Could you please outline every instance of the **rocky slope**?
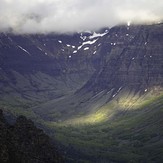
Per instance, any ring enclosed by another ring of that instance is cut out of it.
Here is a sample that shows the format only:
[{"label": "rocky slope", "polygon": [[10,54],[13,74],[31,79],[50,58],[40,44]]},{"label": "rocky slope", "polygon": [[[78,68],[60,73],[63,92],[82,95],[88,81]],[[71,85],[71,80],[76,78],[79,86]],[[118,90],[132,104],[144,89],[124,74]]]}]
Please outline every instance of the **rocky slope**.
[{"label": "rocky slope", "polygon": [[47,101],[51,99],[58,98],[68,94],[82,87],[87,81],[98,66],[100,62],[97,59],[98,55],[94,54],[98,48],[98,40],[107,33],[103,32],[105,33],[96,35],[98,34],[83,33],[71,35],[59,35],[55,34],[47,35],[23,35],[3,34],[5,33],[0,34],[0,95],[3,102],[9,99],[14,97],[15,101],[19,102],[24,100],[28,102],[32,101],[37,102],[43,102]]},{"label": "rocky slope", "polygon": [[[0,103],[4,108],[5,112],[17,115],[23,114],[32,119],[47,131],[49,135],[63,145],[68,155],[69,162],[82,160],[94,162],[162,162],[162,146],[163,142],[162,123],[163,65],[163,24],[155,24],[153,25],[123,25],[108,29],[101,30],[103,31],[79,33],[72,35],[31,35],[17,36],[6,34],[1,34],[0,51],[1,74],[0,87]],[[7,114],[8,118],[11,117]]]},{"label": "rocky slope", "polygon": [[0,162],[3,163],[11,163],[15,162],[20,163],[59,163],[63,162],[63,161],[62,157],[58,154],[57,150],[51,145],[49,137],[45,135],[43,131],[35,127],[32,121],[28,120],[23,116],[19,117],[14,125],[8,125],[4,118],[1,109],[0,111]]},{"label": "rocky slope", "polygon": [[144,91],[147,89],[157,85],[162,85],[162,31],[162,24],[155,25],[135,26],[121,26],[110,29],[104,29],[96,33],[94,32],[80,33],[72,35],[58,35],[54,34],[48,35],[22,35],[0,34],[0,73],[1,77],[0,81],[1,93],[1,98],[4,101],[11,97],[15,97],[15,101],[19,102],[20,100],[41,102],[62,97],[68,94],[75,92],[83,86],[82,90],[93,92],[93,95],[97,94],[102,91],[109,91],[113,89],[112,94],[113,95],[120,89],[124,87],[129,87]]},{"label": "rocky slope", "polygon": [[[118,89],[121,87],[127,87],[134,88],[138,90],[144,90],[151,87],[156,86],[163,86],[163,54],[162,56],[163,49],[162,44],[163,46],[163,24],[157,25],[141,26],[136,28],[128,27],[128,31],[126,31],[126,37],[131,39],[127,43],[124,39],[120,44],[120,39],[116,40],[118,41],[113,40],[116,44],[114,48],[110,52],[105,50],[105,53],[108,53],[108,58],[100,71],[99,70],[95,76],[88,82],[87,86],[93,89],[97,89],[102,90],[107,89],[109,90],[113,88]],[[116,35],[119,37],[125,32],[125,27],[120,28],[113,28],[110,35],[106,38],[105,44],[112,38]],[[133,30],[135,30],[135,34],[133,34]]]},{"label": "rocky slope", "polygon": [[[163,24],[158,24],[154,25],[132,26],[121,26],[110,29],[108,33],[99,40],[100,45],[97,51],[96,55],[100,56],[99,61],[98,67],[88,81],[80,90],[76,91],[74,95],[65,98],[58,101],[53,100],[40,106],[33,110],[44,118],[50,118],[52,113],[63,114],[63,118],[68,118],[81,112],[82,114],[90,112],[91,109],[97,109],[101,106],[113,99],[118,95],[120,91],[126,91],[126,94],[131,92],[143,94],[151,91],[158,92],[162,90],[163,82],[163,54],[162,56],[163,48],[162,46],[163,42],[162,34],[163,36]],[[46,116],[44,113],[44,108],[46,108]],[[66,111],[66,116],[64,114]]]}]

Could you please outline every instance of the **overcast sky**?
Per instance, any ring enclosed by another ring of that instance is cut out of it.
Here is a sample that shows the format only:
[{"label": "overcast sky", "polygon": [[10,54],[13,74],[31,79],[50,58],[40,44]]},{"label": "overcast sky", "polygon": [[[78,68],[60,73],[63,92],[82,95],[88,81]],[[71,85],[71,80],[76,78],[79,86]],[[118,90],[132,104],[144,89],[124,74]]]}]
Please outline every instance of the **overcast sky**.
[{"label": "overcast sky", "polygon": [[163,0],[0,0],[0,32],[8,31],[12,29],[16,33],[36,33],[59,32],[61,33],[66,32],[73,32],[85,30],[91,30],[98,29],[104,27],[111,27],[115,25],[129,21],[138,23],[157,22],[163,20]]}]

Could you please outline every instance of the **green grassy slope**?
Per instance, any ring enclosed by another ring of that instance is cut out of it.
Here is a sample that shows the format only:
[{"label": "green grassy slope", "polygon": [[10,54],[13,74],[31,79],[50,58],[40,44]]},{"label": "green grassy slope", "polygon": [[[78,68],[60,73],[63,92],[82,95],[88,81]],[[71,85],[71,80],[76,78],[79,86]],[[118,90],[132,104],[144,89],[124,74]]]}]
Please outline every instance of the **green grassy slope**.
[{"label": "green grassy slope", "polygon": [[[163,95],[160,94],[156,96],[147,93],[141,97],[130,93],[126,96],[120,96],[124,98],[120,98],[118,95],[116,99],[108,103],[97,111],[89,115],[81,116],[61,122],[46,122],[43,124],[52,130],[55,130],[55,135],[51,131],[51,136],[53,137],[66,147],[69,151],[69,157],[72,157],[71,153],[73,150],[81,154],[74,156],[72,156],[78,160],[82,158],[83,160],[91,162],[105,162],[109,161],[118,162],[162,162],[163,160]],[[119,98],[118,102],[117,98]]]},{"label": "green grassy slope", "polygon": [[[20,101],[22,102],[21,106],[15,105],[15,107],[9,105],[4,107],[4,110],[13,114],[14,115],[24,115],[33,120],[47,132],[54,140],[58,142],[61,147],[61,150],[66,151],[66,157],[68,158],[68,162],[106,162],[145,162],[163,162],[163,95],[162,91],[158,92],[149,91],[142,94],[130,91],[122,90],[110,101],[99,108],[93,109],[88,112],[79,113],[69,118],[64,119],[66,114],[58,111],[54,112],[50,116],[55,118],[48,119],[44,119],[35,112],[35,110],[29,109],[26,102]],[[22,109],[23,104],[26,106],[26,109]],[[61,119],[61,121],[54,119]]]},{"label": "green grassy slope", "polygon": [[[3,78],[4,84],[5,85],[1,85],[0,94],[0,107],[5,109],[3,109],[3,110],[12,114],[15,116],[22,115],[20,114],[25,114],[25,116],[29,116],[27,115],[32,113],[29,112],[33,112],[30,108],[42,104],[52,99],[59,99],[68,95],[72,93],[78,89],[86,82],[89,75],[84,78],[83,77],[84,73],[76,74],[70,74],[57,77],[54,77],[49,75],[45,73],[39,72],[31,74],[21,74],[13,70],[12,74],[14,79],[13,82],[5,75],[7,74],[1,74],[1,78]],[[76,80],[75,82],[73,81]]]}]

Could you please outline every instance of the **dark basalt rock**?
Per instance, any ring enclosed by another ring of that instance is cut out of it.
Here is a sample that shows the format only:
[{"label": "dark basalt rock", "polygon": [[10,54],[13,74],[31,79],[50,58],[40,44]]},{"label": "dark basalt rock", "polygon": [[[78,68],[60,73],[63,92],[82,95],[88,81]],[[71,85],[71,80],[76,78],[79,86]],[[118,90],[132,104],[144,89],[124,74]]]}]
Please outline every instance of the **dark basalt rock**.
[{"label": "dark basalt rock", "polygon": [[[128,87],[137,90],[144,90],[148,88],[152,88],[154,86],[163,86],[163,27],[163,23],[158,25],[152,25],[138,26],[124,27],[126,26],[111,28],[109,35],[105,39],[103,46],[102,44],[101,52],[103,56],[103,63],[100,68],[96,72],[84,87],[84,89],[96,92],[103,90],[110,90],[113,88],[118,90],[121,87]],[[116,46],[106,47],[110,42],[115,44]],[[119,37],[117,39],[115,35]]]},{"label": "dark basalt rock", "polygon": [[41,129],[37,129],[34,125],[34,123],[30,120],[28,120],[23,116],[18,117],[15,124],[12,126],[8,125],[4,119],[1,109],[0,111],[0,162],[3,163],[60,163],[64,162],[62,158],[58,153],[56,149],[52,146],[49,138]]}]

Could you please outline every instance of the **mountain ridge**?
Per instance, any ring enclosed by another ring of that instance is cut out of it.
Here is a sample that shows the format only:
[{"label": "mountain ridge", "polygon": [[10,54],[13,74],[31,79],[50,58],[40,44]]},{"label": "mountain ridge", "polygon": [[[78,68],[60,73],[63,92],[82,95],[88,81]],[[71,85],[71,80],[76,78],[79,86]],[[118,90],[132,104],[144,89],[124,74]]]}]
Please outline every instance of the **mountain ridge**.
[{"label": "mountain ridge", "polygon": [[[128,24],[107,29],[97,32],[88,32],[71,35],[41,35],[15,36],[3,35],[0,45],[1,66],[0,95],[1,99],[0,104],[4,107],[5,115],[9,118],[11,113],[13,116],[24,115],[31,119],[48,133],[52,139],[56,140],[62,147],[61,151],[66,152],[67,158],[69,162],[77,161],[102,162],[131,162],[129,161],[138,162],[145,161],[158,162],[162,162],[162,121],[161,117],[162,113],[163,71],[163,24],[147,25],[130,25]],[[8,37],[16,41],[16,47],[12,42]]]}]

